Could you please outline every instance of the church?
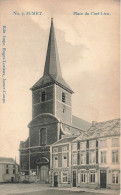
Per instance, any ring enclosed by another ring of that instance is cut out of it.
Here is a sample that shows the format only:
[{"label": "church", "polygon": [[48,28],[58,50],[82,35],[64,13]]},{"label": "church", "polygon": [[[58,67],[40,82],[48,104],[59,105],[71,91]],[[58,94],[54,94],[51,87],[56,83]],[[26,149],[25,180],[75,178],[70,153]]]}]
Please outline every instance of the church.
[{"label": "church", "polygon": [[33,180],[39,181],[45,183],[49,182],[50,168],[50,146],[61,139],[67,137],[76,137],[84,133],[88,129],[90,128],[91,124],[88,122],[77,117],[72,115],[72,97],[73,91],[63,78],[62,75],[59,59],[54,28],[53,19],[51,19],[51,24],[47,51],[45,63],[43,76],[31,87],[32,95],[32,119],[28,125],[29,131],[29,137],[25,142],[21,141],[19,150],[20,152],[20,170],[23,175],[30,178],[34,178]]}]

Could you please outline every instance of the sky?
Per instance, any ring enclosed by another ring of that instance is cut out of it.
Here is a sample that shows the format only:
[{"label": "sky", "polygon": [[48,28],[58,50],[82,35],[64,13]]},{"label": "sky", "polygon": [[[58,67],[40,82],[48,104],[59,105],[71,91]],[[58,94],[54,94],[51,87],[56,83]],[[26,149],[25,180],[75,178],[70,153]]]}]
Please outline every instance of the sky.
[{"label": "sky", "polygon": [[[1,44],[1,53],[4,46],[6,49],[5,56],[6,60],[5,65],[5,74],[3,77],[2,73],[3,67],[1,63],[0,81],[0,149],[0,156],[16,158],[19,163],[19,143],[26,140],[28,136],[28,125],[32,118],[32,95],[30,89],[37,80],[42,77],[43,73],[47,48],[51,18],[53,17],[57,44],[58,48],[59,56],[63,77],[75,93],[72,96],[72,113],[80,118],[90,122],[95,121],[105,121],[120,117],[119,112],[120,114],[120,87],[119,83],[120,79],[120,69],[119,32],[119,0],[75,0],[66,0],[62,1],[54,0],[20,0],[0,0],[0,11],[1,19],[0,24]],[[5,103],[2,102],[3,90],[3,78],[5,78]],[[2,45],[3,35],[3,26],[6,26],[5,39],[5,46]],[[42,12],[42,15],[26,15],[26,12]],[[80,14],[81,15],[74,15],[74,11]],[[3,61],[2,54],[1,56],[1,62]],[[16,11],[19,15],[14,14]],[[86,11],[89,15],[85,15]]]}]

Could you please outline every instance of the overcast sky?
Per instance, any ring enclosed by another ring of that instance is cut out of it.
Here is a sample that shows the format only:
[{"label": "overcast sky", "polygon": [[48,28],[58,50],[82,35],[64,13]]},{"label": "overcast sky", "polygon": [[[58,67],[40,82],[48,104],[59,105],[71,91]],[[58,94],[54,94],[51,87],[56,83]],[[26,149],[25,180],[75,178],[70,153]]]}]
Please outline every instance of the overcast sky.
[{"label": "overcast sky", "polygon": [[[119,33],[119,1],[117,0],[66,0],[62,1],[54,0],[19,0],[0,0],[1,14],[1,29],[4,24],[6,27],[6,72],[5,76],[6,80],[6,103],[2,104],[2,95],[3,91],[2,82],[2,72],[0,78],[0,156],[9,157],[17,157],[17,163],[19,159],[19,152],[18,152],[20,140],[26,140],[28,136],[28,130],[27,126],[32,118],[32,98],[30,88],[43,74],[45,60],[49,33],[51,17],[53,17],[61,68],[63,76],[74,92],[72,99],[72,110],[73,114],[88,121],[101,121],[110,120],[115,118],[119,118]],[[23,15],[14,15],[13,12],[24,13],[33,11],[36,12],[42,12],[44,15]],[[73,12],[78,12],[83,14],[81,15],[73,15]],[[104,14],[104,12],[109,14],[109,15],[101,15],[101,11]],[[89,13],[89,15],[85,15],[85,11]],[[95,15],[98,11],[100,15]]]}]

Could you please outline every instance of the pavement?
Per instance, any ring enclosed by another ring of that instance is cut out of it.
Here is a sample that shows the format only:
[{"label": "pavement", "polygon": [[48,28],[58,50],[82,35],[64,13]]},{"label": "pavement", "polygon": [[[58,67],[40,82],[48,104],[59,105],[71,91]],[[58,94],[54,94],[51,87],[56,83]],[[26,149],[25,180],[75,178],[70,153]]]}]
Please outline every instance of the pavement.
[{"label": "pavement", "polygon": [[66,194],[85,194],[85,195],[87,194],[91,195],[95,194],[96,195],[100,194],[100,195],[104,194],[109,195],[107,194],[116,195],[120,195],[120,194],[119,190],[101,189],[96,190],[87,188],[67,188],[63,187],[63,188],[56,187],[52,187],[48,184],[30,183],[28,184],[18,183],[16,184],[0,184],[0,195],[16,195],[33,194],[40,194],[44,195],[48,194],[48,191],[50,194],[54,194],[56,195],[61,194],[65,195]]},{"label": "pavement", "polygon": [[82,192],[86,192],[98,194],[104,194],[109,195],[107,194],[116,195],[120,195],[120,193],[121,195],[120,190],[116,190],[106,189],[99,189],[95,190],[97,189],[83,188],[75,188],[71,187],[73,188],[58,188],[58,190],[66,190],[64,191],[68,190],[67,191]]}]

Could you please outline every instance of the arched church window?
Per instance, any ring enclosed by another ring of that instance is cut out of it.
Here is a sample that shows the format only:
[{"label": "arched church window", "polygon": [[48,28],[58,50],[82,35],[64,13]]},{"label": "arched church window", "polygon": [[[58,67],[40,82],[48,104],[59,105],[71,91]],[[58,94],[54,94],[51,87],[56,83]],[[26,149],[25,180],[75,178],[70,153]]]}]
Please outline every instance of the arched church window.
[{"label": "arched church window", "polygon": [[46,128],[42,128],[40,131],[40,145],[46,145],[47,143],[47,129]]},{"label": "arched church window", "polygon": [[41,96],[41,101],[44,102],[45,100],[45,91],[42,91]]}]

